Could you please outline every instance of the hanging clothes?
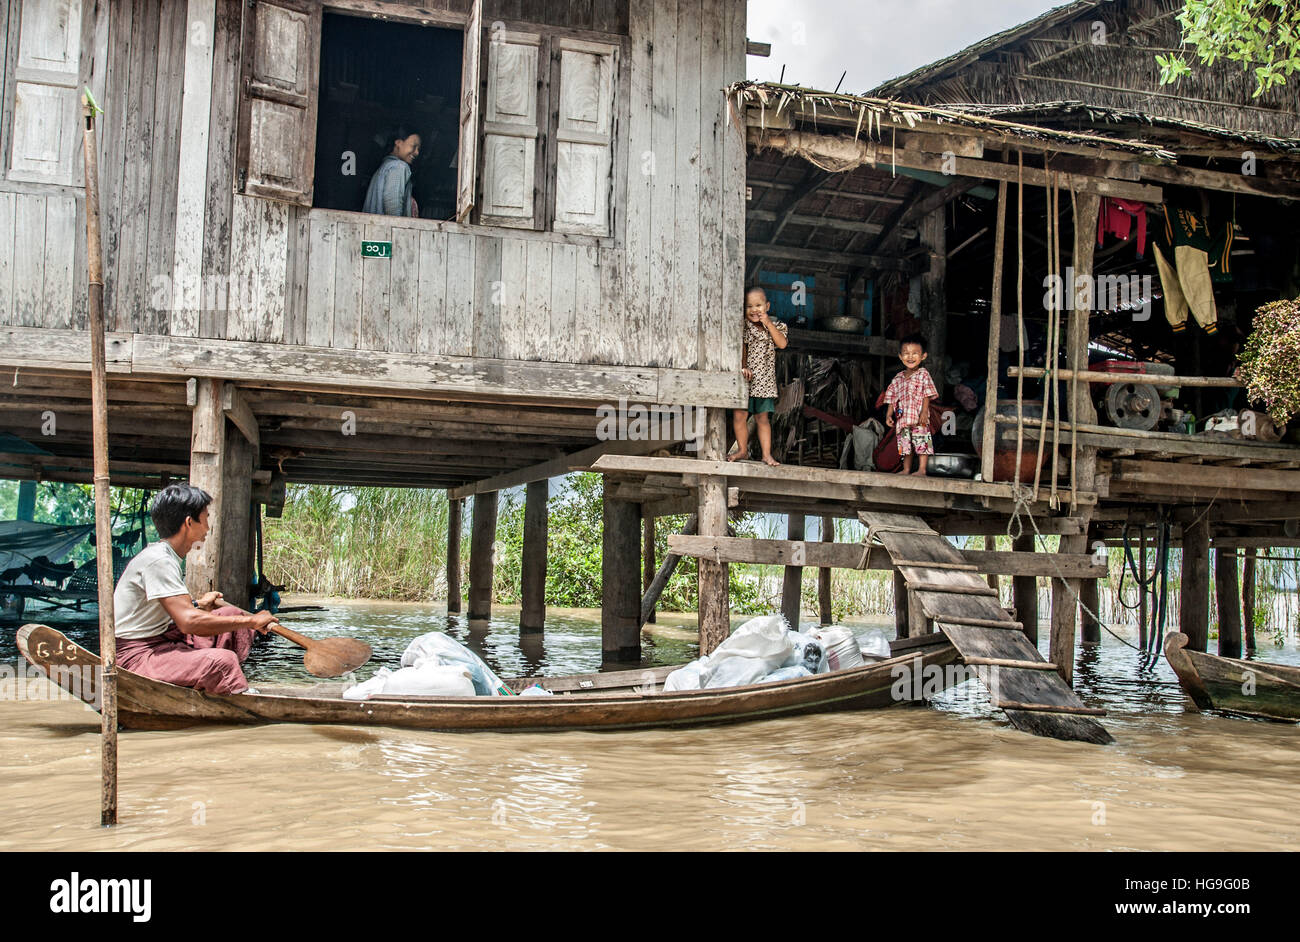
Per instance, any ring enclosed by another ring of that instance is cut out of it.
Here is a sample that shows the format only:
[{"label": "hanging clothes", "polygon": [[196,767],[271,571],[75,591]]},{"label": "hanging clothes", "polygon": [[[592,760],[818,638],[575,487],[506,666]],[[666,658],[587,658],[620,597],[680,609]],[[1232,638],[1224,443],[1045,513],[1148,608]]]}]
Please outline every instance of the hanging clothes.
[{"label": "hanging clothes", "polygon": [[1098,230],[1098,247],[1103,246],[1107,235],[1112,235],[1123,241],[1129,241],[1131,232],[1136,228],[1135,244],[1136,248],[1136,258],[1144,258],[1147,238],[1147,204],[1135,201],[1106,197],[1101,200]]},{"label": "hanging clothes", "polygon": [[1231,280],[1230,255],[1233,238],[1233,226],[1231,221],[1212,227],[1209,222],[1190,210],[1165,206],[1162,210],[1164,223],[1154,246],[1154,254],[1163,289],[1166,318],[1175,332],[1185,329],[1189,311],[1201,327],[1212,334],[1217,330],[1217,309],[1213,292],[1213,283]]}]

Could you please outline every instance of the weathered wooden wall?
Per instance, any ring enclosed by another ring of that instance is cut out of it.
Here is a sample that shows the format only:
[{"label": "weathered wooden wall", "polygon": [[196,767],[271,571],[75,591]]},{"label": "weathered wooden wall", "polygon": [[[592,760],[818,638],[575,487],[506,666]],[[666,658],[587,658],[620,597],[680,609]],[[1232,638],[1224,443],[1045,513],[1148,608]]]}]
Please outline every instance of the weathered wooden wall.
[{"label": "weathered wooden wall", "polygon": [[[122,333],[494,359],[729,372],[739,363],[745,160],[742,137],[728,114],[722,88],[745,73],[745,4],[739,0],[590,0],[583,2],[488,0],[484,26],[542,24],[626,36],[617,85],[613,231],[607,236],[538,232],[304,208],[235,193],[235,134],[240,63],[242,0],[113,0],[105,31],[101,180],[109,328]],[[79,189],[28,186],[20,192],[0,190],[0,243],[15,252],[0,251],[0,325],[69,328],[85,323],[84,226]],[[204,107],[185,114],[206,117],[205,153],[194,153],[194,118],[182,134],[182,91],[189,86],[211,91]],[[362,238],[393,241],[392,260],[361,259]],[[431,6],[456,12],[465,0],[448,0]],[[339,0],[339,6],[365,7],[367,0]],[[197,21],[209,44],[193,42]],[[2,10],[22,0],[0,0]]]}]

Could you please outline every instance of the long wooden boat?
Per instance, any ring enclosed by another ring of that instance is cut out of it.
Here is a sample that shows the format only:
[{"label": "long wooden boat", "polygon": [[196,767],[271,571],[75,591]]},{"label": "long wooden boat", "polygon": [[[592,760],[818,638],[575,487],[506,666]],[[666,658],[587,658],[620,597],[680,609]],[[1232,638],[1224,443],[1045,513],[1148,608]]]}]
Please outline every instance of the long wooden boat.
[{"label": "long wooden boat", "polygon": [[[281,722],[387,726],[449,731],[533,732],[584,729],[630,729],[728,723],[800,714],[887,707],[899,701],[892,693],[904,671],[924,670],[928,690],[949,685],[964,673],[940,669],[958,660],[957,651],[941,633],[895,642],[894,657],[854,668],[787,681],[699,691],[663,692],[661,684],[674,667],[553,677],[523,677],[506,681],[515,692],[539,682],[554,696],[520,697],[403,697],[355,701],[342,699],[343,683],[323,683],[310,686],[258,686],[259,694],[213,695],[117,670],[119,723],[129,729],[171,729],[204,724],[256,724]],[[49,626],[29,624],[17,631],[17,645],[27,660],[79,699],[97,708],[98,657]]]},{"label": "long wooden boat", "polygon": [[1181,633],[1171,633],[1165,638],[1164,651],[1166,659],[1179,678],[1181,686],[1198,708],[1220,710],[1272,719],[1291,721],[1300,720],[1300,667],[1275,663],[1234,659],[1188,649],[1189,637]]}]

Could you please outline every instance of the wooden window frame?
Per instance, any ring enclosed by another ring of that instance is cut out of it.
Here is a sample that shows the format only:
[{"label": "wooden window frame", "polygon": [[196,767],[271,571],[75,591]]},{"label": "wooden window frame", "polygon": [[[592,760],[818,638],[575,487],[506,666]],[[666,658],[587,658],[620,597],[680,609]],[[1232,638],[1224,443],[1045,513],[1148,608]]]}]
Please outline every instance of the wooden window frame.
[{"label": "wooden window frame", "polygon": [[[102,68],[92,82],[92,65],[97,54],[106,43],[108,9],[99,9],[94,0],[81,0],[80,11],[81,19],[77,42],[78,65],[75,83],[71,86],[76,92],[76,128],[69,131],[72,141],[69,167],[66,177],[57,180],[43,179],[24,174],[14,177],[12,155],[16,117],[16,89],[21,80],[18,62],[24,0],[0,0],[7,9],[6,24],[8,33],[4,38],[5,57],[0,62],[0,90],[4,103],[3,120],[0,124],[0,181],[7,190],[25,190],[34,186],[44,191],[84,192],[84,162],[80,159],[81,121],[80,89],[93,85],[102,98]],[[101,31],[106,41],[101,43]]]}]

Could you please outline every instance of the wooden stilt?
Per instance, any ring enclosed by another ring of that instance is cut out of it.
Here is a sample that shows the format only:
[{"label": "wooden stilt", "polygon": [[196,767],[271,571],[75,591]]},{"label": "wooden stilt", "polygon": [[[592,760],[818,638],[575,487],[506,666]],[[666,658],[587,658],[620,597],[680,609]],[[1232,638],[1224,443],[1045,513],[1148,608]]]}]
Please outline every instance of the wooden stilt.
[{"label": "wooden stilt", "polygon": [[520,631],[543,631],[545,624],[545,596],[548,550],[548,513],[549,479],[529,483],[526,488],[526,495],[521,580],[521,608]]},{"label": "wooden stilt", "polygon": [[909,637],[910,620],[909,615],[909,601],[905,578],[899,569],[894,569],[892,573],[896,638],[901,639]]},{"label": "wooden stilt", "polygon": [[[782,596],[782,613],[793,629],[798,630],[801,604],[802,566],[786,566],[784,570]],[[805,536],[806,518],[803,514],[791,513],[787,515],[787,538],[792,541],[803,541]]]},{"label": "wooden stilt", "polygon": [[907,610],[908,614],[908,637],[918,637],[932,632],[933,626],[929,619],[925,616],[923,609],[913,592],[909,591],[905,593],[908,600]]},{"label": "wooden stilt", "polygon": [[[1077,623],[1078,601],[1082,580],[1051,578],[1051,625],[1048,660],[1058,665],[1058,670],[1064,681],[1072,686]],[[1063,553],[1082,553],[1086,548],[1086,536],[1082,535],[1061,536],[1059,551]]]},{"label": "wooden stilt", "polygon": [[494,555],[498,510],[498,492],[489,492],[473,496],[470,551],[468,617],[472,620],[485,620],[490,618],[493,593]]},{"label": "wooden stilt", "polygon": [[[643,504],[643,542],[642,553],[643,575],[643,596],[648,593],[656,574],[655,547],[655,516],[644,513]],[[655,608],[651,606],[648,617],[642,619],[642,624],[655,621]]]},{"label": "wooden stilt", "polygon": [[[709,654],[730,634],[729,597],[729,573],[728,564],[702,558],[698,562],[698,613],[700,654]],[[726,478],[706,475],[701,477],[698,492],[698,531],[701,536],[726,537],[727,526]],[[723,459],[726,440],[725,409],[708,409],[704,418],[704,433],[699,452],[700,459],[716,461]]]},{"label": "wooden stilt", "polygon": [[[1138,608],[1139,630],[1139,646],[1142,651],[1147,650],[1149,617],[1149,590],[1138,586],[1139,604]],[[1138,529],[1139,539],[1138,557],[1139,563],[1138,569],[1143,579],[1147,578],[1147,552],[1146,531],[1143,527]]]},{"label": "wooden stilt", "polygon": [[223,591],[218,578],[222,543],[226,535],[221,523],[225,520],[225,495],[226,421],[221,405],[222,379],[200,378],[192,381],[192,439],[189,482],[212,496],[208,511],[211,530],[201,547],[188,557],[185,574],[188,591],[195,599],[213,590]]},{"label": "wooden stilt", "polygon": [[461,609],[461,543],[462,515],[464,499],[448,498],[447,566],[446,570],[447,592],[447,613],[459,613]]},{"label": "wooden stilt", "polygon": [[19,486],[17,508],[15,519],[21,521],[33,521],[34,517],[37,482],[33,481],[20,481]]},{"label": "wooden stilt", "polygon": [[1189,637],[1188,649],[1206,652],[1208,644],[1208,614],[1209,524],[1207,515],[1202,511],[1194,511],[1194,516],[1183,525],[1181,592],[1179,619],[1180,630]]},{"label": "wooden stilt", "polygon": [[[983,542],[985,551],[996,551],[996,535],[984,535]],[[999,578],[997,574],[990,572],[987,576],[987,581],[989,586],[994,589],[999,589]]]},{"label": "wooden stilt", "polygon": [[251,516],[253,475],[256,449],[245,437],[231,428],[225,443],[226,452],[223,464],[223,506],[220,521],[213,521],[223,532],[219,545],[220,556],[217,562],[217,586],[229,603],[244,609],[250,608],[253,560]]},{"label": "wooden stilt", "polygon": [[[829,625],[833,623],[832,600],[832,576],[830,567],[823,567],[818,570],[818,585],[819,621],[821,625]],[[833,542],[835,537],[834,518],[827,516],[821,516],[821,537],[823,542]]]},{"label": "wooden stilt", "polygon": [[[1023,624],[1025,633],[1029,641],[1036,646],[1038,642],[1038,591],[1037,578],[1033,576],[1012,576],[1013,606],[1016,612],[1016,618]],[[1031,533],[1022,535],[1013,541],[1012,547],[1013,551],[1030,553],[1034,552],[1034,537]]]},{"label": "wooden stilt", "polygon": [[602,655],[605,662],[640,661],[639,584],[640,534],[639,505],[632,502],[612,499],[607,492],[603,501],[602,574]]},{"label": "wooden stilt", "polygon": [[[1080,617],[1082,626],[1081,643],[1089,645],[1100,644],[1101,625],[1095,614],[1099,615],[1099,591],[1097,579],[1082,579],[1079,588]],[[1091,549],[1096,534],[1089,534],[1085,542],[1085,549]]]},{"label": "wooden stilt", "polygon": [[1242,653],[1242,624],[1243,616],[1238,584],[1237,550],[1217,548],[1215,552],[1215,576],[1217,605],[1219,617],[1218,654],[1223,657],[1240,658]]},{"label": "wooden stilt", "polygon": [[1100,622],[1091,613],[1097,613],[1099,606],[1099,589],[1097,580],[1091,579],[1082,579],[1080,583],[1079,595],[1080,607],[1080,617],[1082,625],[1081,644],[1094,645],[1100,644],[1101,638]]},{"label": "wooden stilt", "polygon": [[1257,549],[1247,548],[1242,568],[1242,603],[1246,653],[1254,654],[1256,650],[1255,629],[1256,581],[1256,569]]},{"label": "wooden stilt", "polygon": [[[641,601],[640,616],[642,625],[652,621],[658,601],[681,559],[681,555],[669,552],[656,572]],[[681,535],[695,535],[697,527],[697,514],[690,514],[681,531]]]}]

